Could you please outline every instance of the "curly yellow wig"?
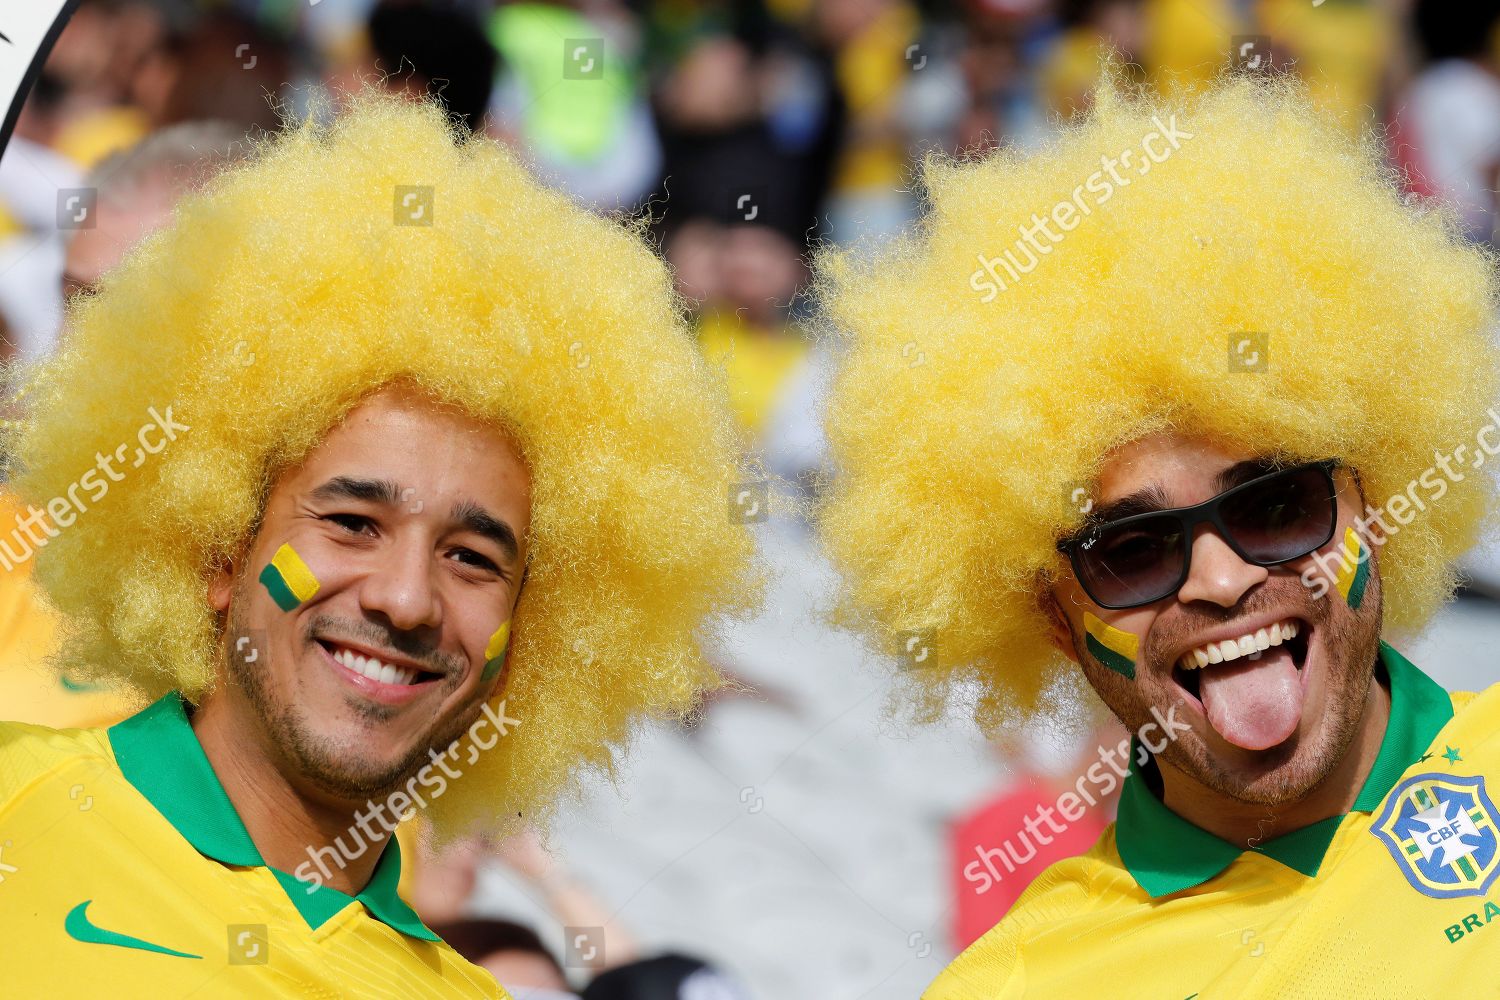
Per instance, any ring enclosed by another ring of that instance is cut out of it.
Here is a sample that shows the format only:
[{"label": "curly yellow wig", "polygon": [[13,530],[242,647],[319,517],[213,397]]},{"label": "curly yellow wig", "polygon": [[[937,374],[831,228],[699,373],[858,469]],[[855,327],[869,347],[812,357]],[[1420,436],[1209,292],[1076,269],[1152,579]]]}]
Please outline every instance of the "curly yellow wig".
[{"label": "curly yellow wig", "polygon": [[[540,186],[499,143],[458,133],[436,106],[365,93],[329,125],[292,126],[263,143],[252,163],[228,171],[180,205],[172,224],[147,240],[70,312],[65,349],[26,380],[15,489],[40,506],[128,441],[117,481],[38,553],[37,576],[72,629],[63,657],[79,674],[122,681],[153,697],[175,687],[196,702],[212,684],[222,636],[205,594],[210,574],[247,547],[278,471],[297,464],[362,398],[399,379],[513,434],[533,475],[531,558],[515,618],[508,680],[492,701],[521,723],[431,807],[441,834],[539,817],[582,769],[608,774],[639,717],[680,717],[720,680],[702,650],[724,619],[751,611],[761,590],[750,536],[729,517],[728,487],[744,477],[722,388],[696,352],[667,268],[635,228],[589,214]],[[160,452],[130,463],[138,428],[171,406],[171,419],[188,427]]]},{"label": "curly yellow wig", "polygon": [[[837,615],[894,653],[903,633],[916,633],[931,653],[909,687],[917,717],[931,717],[962,694],[985,730],[1003,741],[1032,718],[1079,715],[1077,675],[1050,645],[1039,593],[1065,567],[1054,542],[1083,523],[1073,491],[1088,487],[1110,450],[1148,432],[1175,429],[1285,460],[1339,457],[1360,472],[1367,501],[1378,506],[1489,422],[1500,358],[1487,333],[1497,298],[1492,260],[1462,242],[1449,216],[1400,197],[1373,144],[1358,145],[1316,114],[1293,81],[1225,78],[1201,95],[1169,101],[1104,85],[1092,115],[1034,156],[1006,150],[969,163],[928,161],[923,172],[930,211],[917,231],[871,258],[829,253],[819,263],[820,292],[846,351],[833,384],[827,431],[838,477],[819,512],[821,537],[845,580]],[[1476,541],[1492,486],[1491,475],[1470,473],[1385,545],[1380,560],[1389,624],[1400,631],[1420,626],[1452,591],[1451,560]],[[1262,371],[1233,366],[1235,349]],[[1033,227],[1044,217],[1055,242]]]}]

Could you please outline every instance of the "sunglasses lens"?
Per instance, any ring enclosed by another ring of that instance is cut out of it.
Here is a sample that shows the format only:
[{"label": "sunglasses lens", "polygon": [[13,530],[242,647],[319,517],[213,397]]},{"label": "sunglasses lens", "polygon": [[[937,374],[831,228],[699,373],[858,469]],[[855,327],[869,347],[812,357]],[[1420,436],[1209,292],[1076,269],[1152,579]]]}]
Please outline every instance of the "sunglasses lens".
[{"label": "sunglasses lens", "polygon": [[1221,520],[1234,541],[1251,561],[1263,564],[1280,563],[1302,556],[1324,544],[1331,536],[1336,516],[1329,476],[1321,467],[1311,466],[1271,476],[1225,499],[1220,508]]},{"label": "sunglasses lens", "polygon": [[1075,565],[1081,581],[1092,598],[1102,606],[1125,607],[1153,602],[1172,593],[1179,584],[1185,562],[1186,548],[1181,522],[1173,515],[1140,519],[1118,527],[1104,525],[1094,534],[1083,539],[1075,551]]}]

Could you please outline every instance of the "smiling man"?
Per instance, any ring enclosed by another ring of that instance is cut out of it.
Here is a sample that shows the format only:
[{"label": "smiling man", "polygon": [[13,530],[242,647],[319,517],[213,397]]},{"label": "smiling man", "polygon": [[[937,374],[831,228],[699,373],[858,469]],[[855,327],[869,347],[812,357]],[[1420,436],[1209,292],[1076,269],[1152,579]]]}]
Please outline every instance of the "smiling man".
[{"label": "smiling man", "polygon": [[[756,594],[749,539],[728,515],[727,486],[738,478],[731,420],[683,325],[666,269],[636,234],[538,187],[500,145],[455,134],[438,108],[368,94],[330,126],[292,128],[182,205],[176,218],[72,306],[69,349],[31,376],[19,440],[17,494],[50,513],[35,572],[67,624],[62,662],[82,680],[116,679],[155,701],[109,729],[60,730],[0,723],[0,922],[7,991],[18,995],[503,996],[495,981],[442,944],[395,892],[402,858],[389,830],[414,808],[426,813],[440,839],[543,822],[560,789],[583,771],[609,772],[634,723],[688,712],[717,680],[699,645],[717,616],[748,610]],[[117,452],[125,454],[80,491],[80,477]],[[159,414],[169,431],[140,434]]]},{"label": "smiling man", "polygon": [[[1418,629],[1452,590],[1451,560],[1474,542],[1492,486],[1497,354],[1487,335],[1497,291],[1489,259],[1464,245],[1450,222],[1391,191],[1373,151],[1354,147],[1316,117],[1292,83],[1237,80],[1177,106],[1100,91],[1092,117],[1043,153],[927,168],[932,211],[923,230],[875,261],[824,260],[825,301],[849,338],[830,408],[829,437],[841,476],[821,513],[821,532],[847,580],[843,611],[896,652],[924,647],[904,675],[921,714],[937,714],[949,698],[977,699],[976,720],[1004,746],[1038,716],[1072,724],[1091,715],[1087,688],[1134,734],[1126,755],[1111,748],[1014,840],[1066,830],[1124,777],[1118,817],[1090,851],[1045,870],[998,925],[967,949],[929,988],[928,999],[1411,996],[1493,981],[1500,909],[1500,688],[1451,696],[1381,637]],[[1015,844],[976,845],[962,891],[984,892],[1006,872]],[[1003,248],[1047,218],[1061,234],[1023,270],[1004,266]],[[1101,166],[1141,147],[1153,150],[1098,198],[1079,198]]]}]

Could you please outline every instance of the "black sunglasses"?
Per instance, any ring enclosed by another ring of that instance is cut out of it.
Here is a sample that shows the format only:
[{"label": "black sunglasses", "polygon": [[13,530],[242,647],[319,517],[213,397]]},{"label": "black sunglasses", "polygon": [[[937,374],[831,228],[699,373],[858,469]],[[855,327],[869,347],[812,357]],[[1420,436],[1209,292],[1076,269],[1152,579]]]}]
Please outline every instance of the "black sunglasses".
[{"label": "black sunglasses", "polygon": [[1337,519],[1336,487],[1333,476],[1336,460],[1325,460],[1273,472],[1240,484],[1196,506],[1148,512],[1094,525],[1058,542],[1058,550],[1069,557],[1077,579],[1093,602],[1106,609],[1123,609],[1149,604],[1176,593],[1189,576],[1193,533],[1198,524],[1208,522],[1242,560],[1258,566],[1272,566],[1294,560],[1324,546],[1332,538]]}]

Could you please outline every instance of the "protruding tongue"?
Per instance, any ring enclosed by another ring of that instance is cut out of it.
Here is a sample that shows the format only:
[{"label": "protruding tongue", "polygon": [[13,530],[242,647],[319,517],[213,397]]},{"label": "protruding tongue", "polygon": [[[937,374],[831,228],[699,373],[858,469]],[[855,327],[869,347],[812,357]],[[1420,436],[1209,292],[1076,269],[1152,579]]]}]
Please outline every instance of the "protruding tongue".
[{"label": "protruding tongue", "polygon": [[1228,742],[1248,750],[1263,750],[1278,745],[1291,736],[1301,719],[1303,708],[1303,694],[1297,669],[1290,653],[1284,645],[1266,651],[1257,659],[1241,658],[1227,663],[1201,668],[1200,697],[1211,725]]}]

